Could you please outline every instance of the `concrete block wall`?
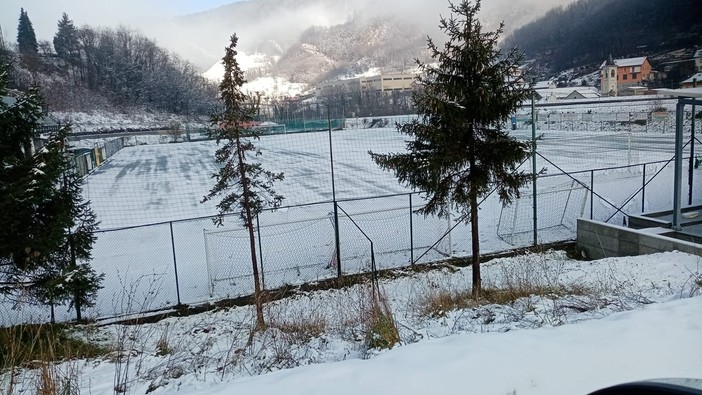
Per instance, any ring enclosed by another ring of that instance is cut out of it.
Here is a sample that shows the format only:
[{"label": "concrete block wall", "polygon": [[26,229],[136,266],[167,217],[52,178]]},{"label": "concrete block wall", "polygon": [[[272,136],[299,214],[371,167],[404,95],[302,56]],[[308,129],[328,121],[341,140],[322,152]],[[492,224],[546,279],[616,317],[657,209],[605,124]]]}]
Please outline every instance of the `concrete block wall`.
[{"label": "concrete block wall", "polygon": [[585,250],[590,258],[599,259],[607,257],[640,255],[666,251],[680,251],[702,256],[702,245],[664,236],[664,234],[672,230],[661,228],[635,229],[584,219],[577,219],[577,242],[579,247]]}]

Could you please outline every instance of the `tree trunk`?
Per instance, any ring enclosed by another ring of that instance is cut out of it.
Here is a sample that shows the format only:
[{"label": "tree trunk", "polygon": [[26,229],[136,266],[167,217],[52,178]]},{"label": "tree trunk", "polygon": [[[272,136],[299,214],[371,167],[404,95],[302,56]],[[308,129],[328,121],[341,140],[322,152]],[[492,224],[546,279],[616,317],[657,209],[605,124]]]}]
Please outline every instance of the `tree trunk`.
[{"label": "tree trunk", "polygon": [[[472,252],[471,260],[472,274],[472,297],[477,300],[481,297],[480,253],[479,229],[478,222],[478,199],[477,192],[473,184],[473,180],[471,180],[469,195],[471,230]],[[474,151],[474,130],[471,126],[469,133],[469,158],[471,179],[476,166],[476,157]]]},{"label": "tree trunk", "polygon": [[478,215],[478,205],[477,196],[473,193],[471,193],[470,201],[471,221],[472,258],[471,260],[472,272],[472,295],[477,301],[481,296],[481,286],[480,263],[480,245],[479,238]]},{"label": "tree trunk", "polygon": [[[81,304],[81,300],[79,291],[74,285],[74,306],[76,313],[76,318],[77,322],[82,322]],[[73,235],[71,234],[69,229],[69,241],[71,260],[72,267],[77,268],[77,261],[75,252],[74,241]]]},{"label": "tree trunk", "polygon": [[251,259],[253,271],[254,283],[254,301],[256,308],[256,329],[260,330],[265,328],[265,323],[263,313],[261,290],[258,268],[253,220],[249,199],[249,188],[244,167],[243,155],[241,149],[240,139],[238,136],[236,140],[239,165],[239,175],[241,180],[243,193],[243,202],[246,218],[246,224],[249,234]]}]

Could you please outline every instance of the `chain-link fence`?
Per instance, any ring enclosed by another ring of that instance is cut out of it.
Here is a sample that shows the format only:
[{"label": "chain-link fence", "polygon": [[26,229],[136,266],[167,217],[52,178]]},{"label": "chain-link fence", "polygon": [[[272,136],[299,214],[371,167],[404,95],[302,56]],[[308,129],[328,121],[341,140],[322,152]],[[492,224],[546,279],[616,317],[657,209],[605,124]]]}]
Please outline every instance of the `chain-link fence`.
[{"label": "chain-link fence", "polygon": [[[380,270],[471,255],[471,233],[465,217],[454,211],[447,219],[416,212],[425,202],[424,194],[410,191],[398,183],[391,173],[381,171],[371,160],[368,151],[383,153],[404,151],[406,137],[395,131],[394,124],[416,119],[416,115],[346,120],[346,129],[317,132],[264,135],[259,142],[263,168],[285,172],[286,179],[275,188],[286,197],[285,206],[275,211],[265,210],[255,220],[254,238],[255,251],[264,288],[268,290],[370,271],[373,264]],[[225,217],[223,228],[213,225],[214,205],[199,203],[214,181],[210,178],[217,168],[212,155],[216,144],[210,141],[175,144],[150,144],[123,148],[86,178],[85,191],[101,221],[91,263],[97,272],[105,273],[104,287],[99,291],[96,306],[82,315],[100,318],[214,302],[253,293],[250,234],[235,215]],[[519,198],[504,207],[495,194],[488,195],[479,207],[480,253],[498,252],[531,245],[575,239],[577,218],[585,217],[617,224],[625,223],[627,215],[665,209],[672,205],[674,139],[673,131],[620,130],[616,127],[555,128],[539,121],[536,166],[540,170],[534,195],[532,183],[523,187]],[[702,170],[694,169],[683,196],[693,196],[693,203],[702,203],[702,196],[692,194],[702,182]],[[512,132],[519,139],[531,139],[531,124],[519,121]],[[72,319],[72,312],[58,310],[57,319]],[[530,171],[532,163],[527,160],[519,170]],[[332,189],[332,165],[335,185]]]}]

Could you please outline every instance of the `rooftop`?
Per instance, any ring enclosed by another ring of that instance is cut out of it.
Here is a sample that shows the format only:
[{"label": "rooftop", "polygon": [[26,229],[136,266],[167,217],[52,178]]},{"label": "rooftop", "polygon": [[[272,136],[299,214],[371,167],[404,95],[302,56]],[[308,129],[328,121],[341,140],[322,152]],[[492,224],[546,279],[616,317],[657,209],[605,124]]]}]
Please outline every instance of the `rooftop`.
[{"label": "rooftop", "polygon": [[[627,58],[614,60],[615,65],[618,67],[623,67],[638,66],[642,65],[647,58],[646,56],[642,56],[644,57]],[[606,59],[601,65],[600,68],[602,68],[606,65],[607,61]]]}]

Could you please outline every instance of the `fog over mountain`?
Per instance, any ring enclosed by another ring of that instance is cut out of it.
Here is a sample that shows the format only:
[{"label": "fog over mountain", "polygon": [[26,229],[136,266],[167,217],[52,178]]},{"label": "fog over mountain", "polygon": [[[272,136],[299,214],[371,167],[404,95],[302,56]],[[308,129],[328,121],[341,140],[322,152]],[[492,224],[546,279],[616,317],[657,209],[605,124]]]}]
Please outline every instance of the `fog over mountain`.
[{"label": "fog over mountain", "polygon": [[[305,44],[301,40],[311,27],[330,27],[346,24],[370,24],[385,20],[393,20],[405,26],[413,26],[416,33],[424,37],[428,35],[441,39],[437,27],[440,15],[448,15],[448,2],[432,0],[252,0],[233,3],[208,11],[173,18],[166,22],[156,23],[145,28],[146,34],[156,37],[158,41],[175,50],[204,70],[220,59],[229,36],[235,32],[240,36],[239,49],[248,54],[260,52],[273,56],[283,56],[288,49]],[[483,0],[481,18],[486,28],[495,29],[501,21],[505,22],[505,35],[528,22],[543,15],[552,7],[570,4],[572,0]],[[403,41],[405,36],[386,37],[386,40]],[[413,35],[409,38],[413,41],[417,38]],[[355,28],[359,33],[364,28]],[[368,38],[360,36],[359,41]]]}]

